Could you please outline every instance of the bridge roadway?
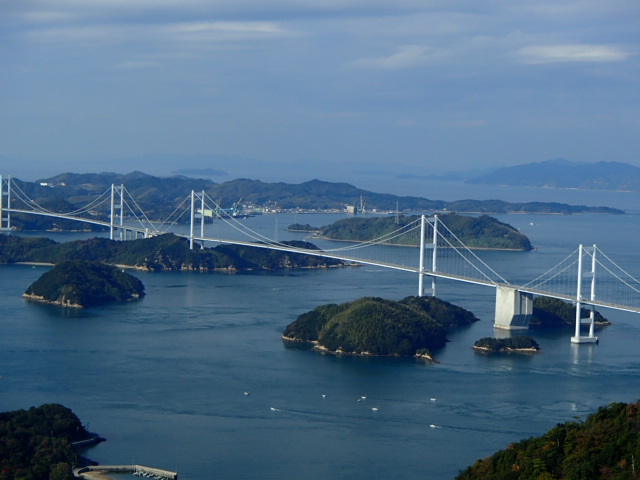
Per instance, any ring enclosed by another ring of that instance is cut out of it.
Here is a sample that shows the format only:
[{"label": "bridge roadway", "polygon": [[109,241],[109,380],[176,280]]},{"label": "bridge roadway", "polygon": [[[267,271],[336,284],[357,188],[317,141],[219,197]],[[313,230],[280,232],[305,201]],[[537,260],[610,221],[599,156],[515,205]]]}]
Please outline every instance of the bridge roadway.
[{"label": "bridge roadway", "polygon": [[[503,286],[525,293],[559,299],[575,303],[577,298],[572,295],[564,294],[481,279],[427,270],[420,271],[419,265],[414,267],[375,260],[371,260],[325,252],[321,250],[315,250],[303,249],[274,243],[236,240],[198,236],[187,234],[166,231],[152,230],[148,228],[129,225],[115,225],[105,221],[87,218],[82,218],[51,212],[36,212],[28,210],[9,208],[4,209],[9,212],[40,215],[84,222],[111,228],[134,232],[147,236],[152,236],[170,233],[188,239],[193,242],[198,241],[225,244],[230,244],[283,251],[336,259],[352,263],[356,263],[382,267],[438,278],[446,279],[496,288]],[[581,297],[580,302],[584,306],[589,305],[636,313],[640,313],[640,307],[631,306],[596,300]]]}]

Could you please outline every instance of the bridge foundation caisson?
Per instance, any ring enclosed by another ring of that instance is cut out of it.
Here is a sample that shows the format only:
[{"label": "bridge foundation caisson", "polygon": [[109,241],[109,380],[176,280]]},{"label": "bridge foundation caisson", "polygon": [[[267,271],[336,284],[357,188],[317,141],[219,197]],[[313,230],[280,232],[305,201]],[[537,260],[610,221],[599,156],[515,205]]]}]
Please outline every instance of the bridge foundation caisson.
[{"label": "bridge foundation caisson", "polygon": [[495,317],[494,328],[509,330],[525,330],[529,328],[529,324],[533,311],[533,298],[532,294],[522,292],[513,287],[501,286],[496,287],[496,294]]}]

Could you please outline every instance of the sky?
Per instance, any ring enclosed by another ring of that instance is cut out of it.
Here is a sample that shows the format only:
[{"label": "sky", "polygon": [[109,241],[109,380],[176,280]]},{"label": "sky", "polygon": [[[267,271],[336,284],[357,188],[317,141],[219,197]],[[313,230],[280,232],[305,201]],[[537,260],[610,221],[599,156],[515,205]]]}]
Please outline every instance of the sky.
[{"label": "sky", "polygon": [[522,1],[412,0],[104,0],[0,0],[0,173],[31,181],[64,172],[129,172],[135,170],[162,176],[188,172],[220,182],[242,177],[270,181],[300,182],[316,178],[383,190],[388,178],[419,178],[432,174],[499,167],[562,158],[578,162],[617,161],[640,166],[640,3],[636,0],[534,0]]}]

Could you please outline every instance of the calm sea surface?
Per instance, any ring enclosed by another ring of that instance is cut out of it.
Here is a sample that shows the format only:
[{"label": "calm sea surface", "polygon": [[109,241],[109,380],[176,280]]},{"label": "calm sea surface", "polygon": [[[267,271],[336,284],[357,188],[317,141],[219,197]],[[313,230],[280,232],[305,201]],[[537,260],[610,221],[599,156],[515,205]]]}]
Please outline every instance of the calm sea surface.
[{"label": "calm sea surface", "polygon": [[[435,356],[441,362],[433,365],[410,359],[336,357],[288,347],[279,338],[285,326],[317,305],[375,295],[396,300],[417,293],[417,278],[410,274],[368,267],[261,274],[135,273],[146,286],[147,296],[140,302],[74,312],[23,302],[21,295],[47,268],[26,266],[0,266],[0,411],[7,411],[56,401],[70,407],[88,427],[109,439],[84,453],[100,463],[136,463],[178,471],[182,480],[238,479],[407,478],[449,479],[473,461],[522,438],[541,434],[559,422],[582,418],[612,401],[636,401],[640,396],[640,316],[602,310],[614,324],[599,332],[600,345],[570,345],[571,332],[531,333],[544,350],[533,356],[488,356],[474,353],[470,346],[480,337],[493,336],[494,290],[440,281],[439,296],[473,311],[483,321],[449,335],[451,342]],[[534,253],[484,252],[483,258],[512,283],[534,278],[570,254],[579,243],[596,244],[638,279],[640,272],[638,195],[539,191],[537,200],[621,207],[633,213],[623,216],[580,215],[572,216],[502,216],[498,218],[521,229],[538,248]],[[295,238],[282,229],[294,221],[324,225],[338,217],[278,215],[248,219],[283,238]],[[498,191],[482,196],[461,190],[455,198],[509,198]],[[59,234],[54,238],[62,242],[79,236]]]}]

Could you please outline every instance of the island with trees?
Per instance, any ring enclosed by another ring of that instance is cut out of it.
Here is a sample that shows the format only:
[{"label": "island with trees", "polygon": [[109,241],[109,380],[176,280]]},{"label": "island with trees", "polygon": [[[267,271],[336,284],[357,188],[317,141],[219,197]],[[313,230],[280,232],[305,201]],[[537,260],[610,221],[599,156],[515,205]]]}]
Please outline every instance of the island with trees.
[{"label": "island with trees", "polygon": [[388,300],[376,297],[365,297],[348,303],[322,305],[309,312],[302,314],[292,323],[286,327],[283,333],[283,340],[309,343],[317,350],[341,354],[391,356],[416,356],[429,359],[431,351],[444,347],[447,341],[446,335],[447,329],[471,324],[478,320],[472,313],[460,307],[434,297],[415,297],[411,296],[399,301]]},{"label": "island with trees", "polygon": [[46,272],[27,289],[23,296],[27,300],[52,304],[65,307],[88,308],[114,302],[120,302],[129,301],[141,298],[145,293],[144,286],[140,280],[114,266],[95,261],[75,260],[69,260],[55,265],[52,269]]},{"label": "island with trees", "polygon": [[[474,249],[492,249],[526,251],[532,250],[532,246],[529,239],[515,228],[488,215],[483,215],[476,217],[461,215],[450,213],[438,214],[439,220],[461,241],[468,247]],[[315,228],[308,225],[293,224],[289,226],[289,230],[311,231],[320,237],[331,240],[354,241],[354,242],[369,241],[402,230],[415,222],[419,217],[414,215],[410,216],[401,216],[355,217],[339,220],[329,225]],[[400,245],[409,245],[404,237],[400,236],[395,241],[401,241]]]},{"label": "island with trees", "polygon": [[[343,261],[295,252],[286,252],[265,248],[224,244],[211,248],[200,248],[190,249],[188,240],[172,234],[164,234],[155,237],[125,241],[117,241],[104,238],[97,238],[60,243],[44,238],[24,238],[14,235],[0,235],[0,263],[37,262],[54,264],[69,260],[97,260],[109,264],[129,266],[136,269],[156,272],[165,271],[232,272],[245,271],[338,267],[346,265]],[[309,250],[319,250],[317,246],[303,241],[279,242],[292,247]]]},{"label": "island with trees", "polygon": [[497,339],[499,338],[485,337],[480,339],[474,343],[473,349],[477,351],[491,353],[537,353],[540,349],[538,344],[532,337],[525,335],[517,335],[519,336]]},{"label": "island with trees", "polygon": [[634,403],[615,403],[599,408],[597,412],[589,416],[583,421],[571,421],[558,424],[543,435],[516,442],[487,458],[477,461],[459,474],[455,480],[493,480],[497,479],[512,480],[595,480],[634,479],[638,478],[638,465],[640,438],[640,402]]},{"label": "island with trees", "polygon": [[[539,296],[534,299],[532,317],[529,324],[530,328],[538,329],[574,328],[576,320],[576,308],[574,304],[558,299]],[[611,324],[609,320],[602,316],[599,312],[595,311],[594,320],[595,327],[603,327]],[[581,307],[581,318],[589,318],[590,313],[590,309]]]},{"label": "island with trees", "polygon": [[78,418],[70,409],[58,404],[46,404],[39,407],[32,407],[27,410],[20,410],[0,413],[0,480],[28,479],[33,480],[73,480],[72,467],[81,465],[83,461],[74,448],[74,442],[100,441],[101,439],[87,431]]}]

